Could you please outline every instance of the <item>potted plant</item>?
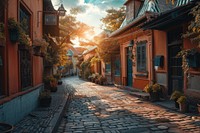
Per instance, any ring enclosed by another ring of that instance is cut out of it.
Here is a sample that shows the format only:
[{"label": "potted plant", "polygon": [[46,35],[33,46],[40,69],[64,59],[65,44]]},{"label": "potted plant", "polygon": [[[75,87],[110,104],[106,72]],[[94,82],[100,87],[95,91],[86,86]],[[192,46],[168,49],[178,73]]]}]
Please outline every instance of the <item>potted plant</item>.
[{"label": "potted plant", "polygon": [[4,27],[4,23],[0,22],[0,46],[4,46],[5,44],[5,38]]},{"label": "potted plant", "polygon": [[56,92],[57,90],[57,79],[52,76],[48,76],[44,78],[44,83],[45,89],[48,89],[52,91],[50,92]]},{"label": "potted plant", "polygon": [[199,113],[200,115],[200,102],[199,104],[198,102],[197,107]]},{"label": "potted plant", "polygon": [[46,52],[48,44],[45,39],[36,39],[34,40],[33,41],[33,46],[32,44],[33,51],[35,56],[42,56],[46,54]]},{"label": "potted plant", "polygon": [[50,91],[46,89],[44,90],[41,92],[40,91],[39,100],[39,105],[42,107],[49,107],[50,106],[52,97],[51,98]]},{"label": "potted plant", "polygon": [[147,84],[144,89],[144,91],[150,94],[151,101],[159,101],[160,100],[160,96],[161,90],[162,89],[160,85],[156,83],[156,84],[151,85]]},{"label": "potted plant", "polygon": [[186,96],[182,95],[184,96],[180,96],[177,101],[178,104],[179,102],[179,107],[180,111],[184,113],[187,112],[187,100]]},{"label": "potted plant", "polygon": [[175,106],[177,108],[179,108],[179,105],[177,101],[179,97],[180,97],[184,94],[179,91],[174,91],[171,96],[170,99],[170,100],[174,100]]},{"label": "potted plant", "polygon": [[19,36],[20,24],[13,19],[15,18],[9,18],[8,21],[8,27],[10,39],[11,42],[16,43],[18,40],[19,42]]}]

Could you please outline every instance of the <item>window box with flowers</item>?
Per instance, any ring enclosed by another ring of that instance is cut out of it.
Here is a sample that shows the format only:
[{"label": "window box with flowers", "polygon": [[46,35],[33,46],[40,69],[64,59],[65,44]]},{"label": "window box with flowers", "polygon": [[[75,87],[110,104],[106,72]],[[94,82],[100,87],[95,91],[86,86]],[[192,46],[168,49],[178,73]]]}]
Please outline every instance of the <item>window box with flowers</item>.
[{"label": "window box with flowers", "polygon": [[144,91],[150,94],[150,97],[151,101],[155,102],[153,101],[159,101],[160,99],[160,95],[162,91],[162,89],[161,85],[160,85],[156,83],[152,85],[147,84],[144,89]]},{"label": "window box with flowers", "polygon": [[4,46],[5,44],[5,40],[4,27],[4,23],[0,22],[0,46]]},{"label": "window box with flowers", "polygon": [[9,18],[8,21],[8,28],[10,40],[12,43],[15,43],[19,41],[19,35],[20,25],[16,20],[15,22],[14,18]]},{"label": "window box with flowers", "polygon": [[33,41],[33,45],[32,46],[33,50],[33,54],[36,56],[40,56],[43,57],[46,53],[47,48],[48,44],[45,39],[36,39],[34,40]]}]

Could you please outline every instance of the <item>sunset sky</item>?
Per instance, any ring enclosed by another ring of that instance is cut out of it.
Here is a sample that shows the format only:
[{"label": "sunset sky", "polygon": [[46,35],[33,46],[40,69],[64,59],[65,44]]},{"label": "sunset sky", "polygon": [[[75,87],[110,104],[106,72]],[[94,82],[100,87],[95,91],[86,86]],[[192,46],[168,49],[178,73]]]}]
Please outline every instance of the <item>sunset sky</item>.
[{"label": "sunset sky", "polygon": [[101,31],[100,29],[101,25],[101,23],[100,19],[106,15],[106,9],[112,8],[117,8],[122,7],[126,0],[52,0],[53,3],[56,10],[59,7],[60,3],[63,3],[66,10],[68,10],[67,14],[68,12],[69,14],[69,9],[73,7],[77,7],[77,6],[81,7],[84,11],[84,12],[78,15],[77,18],[78,20],[83,22],[91,26],[94,26],[96,30],[97,33]]}]

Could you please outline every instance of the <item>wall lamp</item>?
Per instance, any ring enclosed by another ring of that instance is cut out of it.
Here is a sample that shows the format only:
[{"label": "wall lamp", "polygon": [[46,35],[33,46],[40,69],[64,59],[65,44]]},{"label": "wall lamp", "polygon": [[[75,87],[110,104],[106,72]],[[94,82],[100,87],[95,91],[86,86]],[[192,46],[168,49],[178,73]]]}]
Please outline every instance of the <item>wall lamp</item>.
[{"label": "wall lamp", "polygon": [[130,44],[129,42],[128,47],[129,51],[132,51],[134,44],[134,40],[130,40]]},{"label": "wall lamp", "polygon": [[45,16],[46,14],[44,21],[45,21],[45,25],[57,25],[57,20],[58,22],[57,16],[65,16],[66,11],[62,3],[61,6],[57,9],[59,10],[51,11],[38,11],[37,14],[37,27],[39,27],[39,22],[40,24],[39,19],[39,13],[46,13]]}]

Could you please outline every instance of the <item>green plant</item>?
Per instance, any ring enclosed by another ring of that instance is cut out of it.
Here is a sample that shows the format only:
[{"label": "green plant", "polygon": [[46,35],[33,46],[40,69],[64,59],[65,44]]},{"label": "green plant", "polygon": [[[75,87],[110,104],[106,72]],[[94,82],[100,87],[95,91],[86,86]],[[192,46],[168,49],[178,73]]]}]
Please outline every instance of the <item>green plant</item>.
[{"label": "green plant", "polygon": [[171,96],[170,99],[171,100],[176,100],[184,94],[179,91],[174,91]]},{"label": "green plant", "polygon": [[152,92],[152,85],[147,84],[144,88],[144,91],[148,93]]},{"label": "green plant", "polygon": [[161,85],[160,85],[156,83],[157,84],[153,84],[152,87],[152,92],[157,92],[161,91]]},{"label": "green plant", "polygon": [[177,101],[180,105],[181,104],[186,103],[187,99],[186,96],[180,96]]},{"label": "green plant", "polygon": [[13,19],[15,18],[9,18],[8,21],[8,29],[11,30],[17,30],[19,33],[20,28],[21,28],[19,23],[18,22]]}]

